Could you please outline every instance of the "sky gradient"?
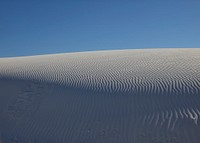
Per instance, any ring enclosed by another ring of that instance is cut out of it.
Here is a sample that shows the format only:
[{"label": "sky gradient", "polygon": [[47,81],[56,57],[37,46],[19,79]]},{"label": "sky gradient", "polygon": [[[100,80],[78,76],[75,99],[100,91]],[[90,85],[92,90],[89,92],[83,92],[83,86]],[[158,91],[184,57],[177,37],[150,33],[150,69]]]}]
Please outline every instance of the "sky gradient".
[{"label": "sky gradient", "polygon": [[200,0],[134,0],[130,1],[114,0],[33,0],[0,0],[0,57],[21,56],[56,53],[69,52],[100,50],[129,49],[147,48],[186,47],[200,47]]}]

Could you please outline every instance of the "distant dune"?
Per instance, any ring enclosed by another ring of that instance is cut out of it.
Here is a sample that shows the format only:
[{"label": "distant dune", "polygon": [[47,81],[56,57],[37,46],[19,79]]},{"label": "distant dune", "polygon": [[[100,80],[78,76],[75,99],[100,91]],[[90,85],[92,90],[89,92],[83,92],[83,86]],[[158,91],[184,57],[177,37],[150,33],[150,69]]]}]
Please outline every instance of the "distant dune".
[{"label": "distant dune", "polygon": [[86,52],[45,55],[24,57],[8,58],[0,58],[0,143],[200,143],[200,49],[196,48],[191,49],[153,49]]}]

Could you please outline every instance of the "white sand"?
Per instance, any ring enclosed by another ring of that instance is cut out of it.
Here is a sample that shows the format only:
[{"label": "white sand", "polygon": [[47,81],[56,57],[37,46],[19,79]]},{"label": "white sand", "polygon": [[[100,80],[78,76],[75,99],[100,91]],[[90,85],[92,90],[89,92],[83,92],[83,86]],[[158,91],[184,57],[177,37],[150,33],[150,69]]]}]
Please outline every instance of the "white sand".
[{"label": "white sand", "polygon": [[10,58],[0,58],[0,142],[41,143],[146,143],[200,143],[200,48],[192,49],[154,49],[87,52],[60,54]]}]

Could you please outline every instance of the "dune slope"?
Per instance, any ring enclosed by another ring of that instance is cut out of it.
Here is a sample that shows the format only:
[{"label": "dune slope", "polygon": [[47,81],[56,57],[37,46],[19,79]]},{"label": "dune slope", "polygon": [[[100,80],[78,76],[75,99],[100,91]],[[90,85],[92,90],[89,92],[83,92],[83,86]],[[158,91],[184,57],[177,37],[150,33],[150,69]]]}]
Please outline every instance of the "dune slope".
[{"label": "dune slope", "polygon": [[0,58],[0,142],[13,143],[101,143],[200,143],[200,54],[200,48],[192,49],[155,49],[133,50],[103,51],[59,54],[10,58]]}]

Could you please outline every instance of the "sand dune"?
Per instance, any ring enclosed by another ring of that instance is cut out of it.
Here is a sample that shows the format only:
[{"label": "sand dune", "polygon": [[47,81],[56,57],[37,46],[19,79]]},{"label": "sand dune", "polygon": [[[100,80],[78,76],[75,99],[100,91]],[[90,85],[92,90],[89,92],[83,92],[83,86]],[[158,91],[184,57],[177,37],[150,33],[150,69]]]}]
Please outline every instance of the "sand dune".
[{"label": "sand dune", "polygon": [[192,49],[154,49],[87,52],[46,55],[24,57],[8,58],[0,58],[0,142],[13,143],[115,143],[200,143],[200,48]]}]

